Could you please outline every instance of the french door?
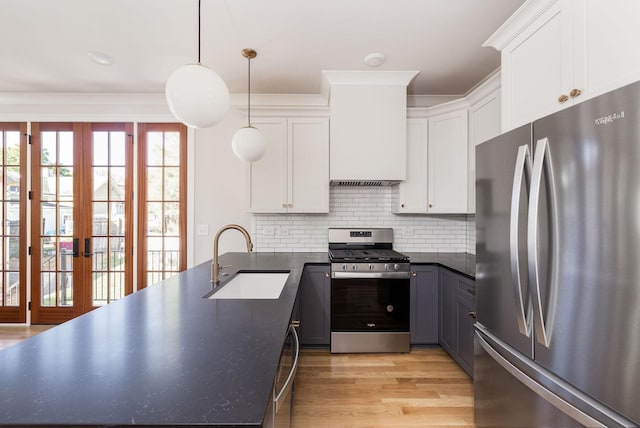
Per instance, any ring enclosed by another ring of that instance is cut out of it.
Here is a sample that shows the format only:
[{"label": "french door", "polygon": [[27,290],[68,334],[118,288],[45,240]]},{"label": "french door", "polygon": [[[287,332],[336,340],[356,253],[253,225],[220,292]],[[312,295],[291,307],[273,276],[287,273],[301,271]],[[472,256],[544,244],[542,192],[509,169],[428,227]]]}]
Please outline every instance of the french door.
[{"label": "french door", "polygon": [[27,306],[26,302],[27,230],[26,212],[27,198],[26,186],[27,130],[26,123],[0,123],[0,220],[2,224],[0,231],[0,258],[2,262],[0,266],[0,323],[22,323],[26,321]]},{"label": "french door", "polygon": [[133,124],[115,123],[33,123],[31,131],[32,139],[31,165],[32,169],[31,218],[31,319],[34,324],[60,323],[131,293],[133,289]]}]

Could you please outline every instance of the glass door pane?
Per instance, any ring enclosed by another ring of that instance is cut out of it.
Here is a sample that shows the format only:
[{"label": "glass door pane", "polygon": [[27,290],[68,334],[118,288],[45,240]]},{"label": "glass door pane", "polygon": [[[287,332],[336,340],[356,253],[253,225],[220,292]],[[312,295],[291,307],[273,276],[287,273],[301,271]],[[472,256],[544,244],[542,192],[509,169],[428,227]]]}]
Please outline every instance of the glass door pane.
[{"label": "glass door pane", "polygon": [[125,144],[130,136],[124,129],[116,130],[106,128],[98,130],[94,129],[91,134],[91,180],[92,184],[91,195],[91,238],[92,252],[91,277],[92,288],[91,293],[91,306],[100,306],[120,298],[132,291],[131,279],[127,274],[127,254],[131,257],[132,253],[126,251],[130,244],[130,234],[126,234],[130,220],[127,217],[128,207],[131,203],[131,191],[127,171],[132,149],[130,144]]}]

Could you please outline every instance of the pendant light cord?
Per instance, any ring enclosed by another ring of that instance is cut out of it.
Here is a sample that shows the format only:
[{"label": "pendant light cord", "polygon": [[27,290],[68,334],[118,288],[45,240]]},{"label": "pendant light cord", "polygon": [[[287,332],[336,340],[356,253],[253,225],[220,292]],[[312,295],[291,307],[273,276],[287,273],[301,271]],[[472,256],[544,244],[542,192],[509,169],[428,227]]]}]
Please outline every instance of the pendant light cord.
[{"label": "pendant light cord", "polygon": [[201,0],[198,0],[198,64],[201,64]]},{"label": "pendant light cord", "polygon": [[249,56],[248,61],[248,126],[251,127],[251,79],[250,77],[251,73],[251,69],[250,62],[251,64],[251,59]]}]

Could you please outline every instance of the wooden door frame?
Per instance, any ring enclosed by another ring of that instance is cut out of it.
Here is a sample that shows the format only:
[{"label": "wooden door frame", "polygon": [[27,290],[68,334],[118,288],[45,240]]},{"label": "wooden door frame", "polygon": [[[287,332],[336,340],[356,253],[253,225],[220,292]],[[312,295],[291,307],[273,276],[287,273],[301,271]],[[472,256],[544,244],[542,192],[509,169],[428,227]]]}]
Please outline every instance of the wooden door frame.
[{"label": "wooden door frame", "polygon": [[[27,314],[27,259],[28,255],[27,230],[28,225],[27,208],[27,198],[28,194],[27,183],[27,147],[28,143],[27,138],[27,122],[5,122],[0,124],[0,131],[18,131],[20,134],[20,175],[19,216],[20,221],[19,226],[19,306],[0,306],[0,323],[25,323]],[[6,185],[2,183],[2,194],[1,201],[5,200]],[[3,168],[6,161],[3,157]],[[4,230],[0,236],[4,237]],[[4,270],[1,271],[4,275]]]},{"label": "wooden door frame", "polygon": [[[83,238],[92,237],[92,215],[93,211],[92,207],[93,173],[92,169],[93,155],[92,144],[94,131],[123,131],[129,143],[125,148],[125,195],[129,194],[129,199],[125,196],[125,265],[129,267],[125,269],[125,295],[131,294],[133,290],[133,263],[134,259],[133,208],[134,203],[133,196],[133,122],[113,122],[101,123],[83,123],[83,139],[82,143],[84,147],[82,164],[85,168],[82,179],[86,188],[82,195],[87,198],[83,206],[91,207],[85,214],[83,218],[84,229]],[[83,291],[83,299],[81,303],[84,312],[99,308],[101,306],[93,306],[91,287]],[[89,257],[89,261],[83,265],[83,278],[87,278],[92,282],[92,257]],[[80,249],[84,243],[81,241]],[[91,242],[92,249],[93,253],[93,242]]]},{"label": "wooden door frame", "polygon": [[147,132],[164,132],[171,131],[180,133],[180,181],[179,190],[180,194],[179,209],[179,252],[179,271],[185,270],[187,266],[187,157],[187,127],[181,123],[139,123],[138,128],[138,217],[138,235],[137,246],[138,250],[137,259],[137,290],[147,287],[147,247],[146,238],[147,232],[146,199],[147,136]]}]

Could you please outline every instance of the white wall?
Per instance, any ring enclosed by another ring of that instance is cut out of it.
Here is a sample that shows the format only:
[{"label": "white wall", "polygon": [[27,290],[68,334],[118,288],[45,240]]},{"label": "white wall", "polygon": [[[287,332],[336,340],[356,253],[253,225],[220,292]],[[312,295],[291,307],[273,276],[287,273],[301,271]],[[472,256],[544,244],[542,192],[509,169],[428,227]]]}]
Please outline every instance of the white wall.
[{"label": "white wall", "polygon": [[[236,223],[251,231],[251,215],[247,212],[248,164],[238,159],[233,153],[231,147],[231,139],[236,130],[246,125],[246,120],[237,109],[232,108],[223,121],[214,127],[206,129],[199,129],[195,131],[194,158],[194,217],[188,221],[193,221],[196,232],[193,242],[194,265],[212,258],[213,239],[217,230],[226,224]],[[245,239],[238,231],[229,230],[222,235],[219,242],[220,254],[230,251],[246,251]],[[198,235],[198,225],[206,225],[209,233],[205,236]]]}]

